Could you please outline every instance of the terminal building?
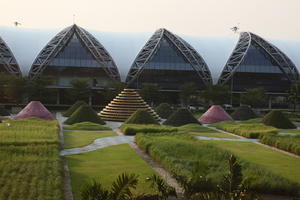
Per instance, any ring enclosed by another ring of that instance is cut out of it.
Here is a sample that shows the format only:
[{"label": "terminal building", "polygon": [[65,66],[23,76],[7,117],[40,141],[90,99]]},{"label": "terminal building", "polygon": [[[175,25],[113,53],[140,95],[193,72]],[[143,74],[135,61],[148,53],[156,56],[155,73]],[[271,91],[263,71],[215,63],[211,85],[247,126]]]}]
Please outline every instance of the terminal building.
[{"label": "terminal building", "polygon": [[228,85],[231,91],[235,93],[239,93],[252,88],[263,88],[269,94],[286,94],[290,88],[291,84],[297,82],[299,78],[298,70],[292,61],[281,51],[276,47],[267,41],[257,35],[250,32],[242,32],[236,46],[226,64],[218,80],[218,84]]},{"label": "terminal building", "polygon": [[158,29],[152,36],[141,50],[135,59],[128,73],[126,80],[127,85],[131,88],[140,89],[144,83],[153,83],[157,84],[161,91],[168,92],[177,92],[182,85],[188,82],[193,82],[197,89],[201,90],[205,88],[210,84],[212,84],[212,78],[208,67],[203,59],[191,45],[178,36],[165,29]]},{"label": "terminal building", "polygon": [[111,81],[120,81],[120,76],[116,64],[110,55],[97,39],[95,38],[88,32],[75,24],[66,28],[60,32],[43,48],[34,61],[28,75],[31,80],[39,76],[45,76],[53,78],[53,84],[49,87],[59,89],[58,99],[58,103],[65,98],[61,97],[64,95],[63,89],[71,88],[71,81],[75,79],[87,79],[94,90],[103,88]]}]

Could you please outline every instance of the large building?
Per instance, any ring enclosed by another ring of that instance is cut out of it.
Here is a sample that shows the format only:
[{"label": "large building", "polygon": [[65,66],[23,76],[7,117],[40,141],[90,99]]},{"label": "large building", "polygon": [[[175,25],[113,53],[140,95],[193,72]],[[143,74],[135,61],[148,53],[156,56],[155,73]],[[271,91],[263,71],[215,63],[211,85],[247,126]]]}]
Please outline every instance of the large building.
[{"label": "large building", "polygon": [[70,81],[77,78],[82,79],[88,79],[90,83],[93,87],[103,87],[110,81],[115,80],[120,81],[120,76],[115,63],[112,58],[102,45],[92,35],[82,28],[74,24],[71,26],[66,28],[57,34],[41,51],[33,63],[28,76],[33,79],[38,76],[51,76],[55,80],[54,85],[58,87],[70,87]]},{"label": "large building", "polygon": [[159,29],[151,37],[136,57],[127,75],[126,82],[130,88],[140,89],[144,83],[153,83],[157,84],[161,91],[179,91],[180,86],[188,82],[193,82],[198,90],[204,89],[207,85],[212,84],[212,80],[210,72],[206,64],[202,58],[192,46],[191,46],[181,38],[165,29]]},{"label": "large building", "polygon": [[0,73],[9,74],[7,75],[21,76],[21,72],[18,64],[14,56],[9,48],[1,37],[0,38]]},{"label": "large building", "polygon": [[238,93],[243,92],[247,89],[256,88],[264,88],[267,93],[270,94],[278,95],[287,93],[291,85],[299,80],[298,70],[294,64],[285,54],[272,44],[255,34],[248,32],[242,32],[238,42],[233,52],[227,62],[219,78],[218,83],[221,84],[228,85],[230,89],[233,93]]}]

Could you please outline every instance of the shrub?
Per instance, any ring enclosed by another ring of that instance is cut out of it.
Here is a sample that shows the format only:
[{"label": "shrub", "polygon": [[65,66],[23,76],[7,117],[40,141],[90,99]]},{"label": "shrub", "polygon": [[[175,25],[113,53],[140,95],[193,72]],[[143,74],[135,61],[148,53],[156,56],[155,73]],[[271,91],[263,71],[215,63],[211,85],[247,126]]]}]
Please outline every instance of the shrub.
[{"label": "shrub", "polygon": [[9,116],[10,114],[4,107],[0,106],[0,116]]},{"label": "shrub", "polygon": [[243,136],[244,137],[251,138],[255,139],[260,137],[263,135],[268,134],[277,133],[278,130],[275,128],[271,126],[267,126],[261,123],[249,123],[246,121],[245,123],[227,122],[221,122],[210,125],[213,126],[219,129],[232,133]]},{"label": "shrub", "polygon": [[192,114],[189,110],[185,109],[178,109],[177,111],[173,112],[170,116],[164,123],[164,125],[179,126],[185,125],[186,124],[195,123],[200,124],[200,123]]},{"label": "shrub", "polygon": [[76,123],[72,125],[64,127],[64,129],[69,130],[111,130],[111,128],[104,126],[101,125],[96,123],[90,122],[79,122],[81,123]]},{"label": "shrub", "polygon": [[88,104],[84,101],[77,101],[64,113],[63,114],[64,117],[69,117],[82,105],[86,105]]},{"label": "shrub", "polygon": [[256,115],[252,109],[248,106],[242,106],[238,108],[237,108],[231,115],[234,120],[248,120],[256,117]]},{"label": "shrub", "polygon": [[155,108],[156,113],[162,118],[167,119],[172,113],[173,112],[171,106],[167,103],[161,103],[160,105]]},{"label": "shrub", "polygon": [[142,109],[140,109],[136,111],[123,123],[128,124],[159,124],[157,120],[146,110]]},{"label": "shrub", "polygon": [[90,106],[86,105],[82,105],[63,123],[71,125],[73,124],[83,122],[93,122],[99,124],[105,124],[105,123]]},{"label": "shrub", "polygon": [[288,118],[283,115],[281,111],[279,111],[273,110],[264,117],[262,121],[265,125],[273,126],[277,128],[286,129],[292,129],[297,127],[288,119]]},{"label": "shrub", "polygon": [[273,134],[269,135],[265,135],[259,139],[261,143],[269,145],[295,154],[300,155],[300,136],[281,136]]},{"label": "shrub", "polygon": [[126,135],[136,135],[136,133],[152,133],[169,132],[177,132],[177,128],[167,126],[153,125],[152,124],[150,125],[132,124],[123,124],[120,128],[122,132]]}]

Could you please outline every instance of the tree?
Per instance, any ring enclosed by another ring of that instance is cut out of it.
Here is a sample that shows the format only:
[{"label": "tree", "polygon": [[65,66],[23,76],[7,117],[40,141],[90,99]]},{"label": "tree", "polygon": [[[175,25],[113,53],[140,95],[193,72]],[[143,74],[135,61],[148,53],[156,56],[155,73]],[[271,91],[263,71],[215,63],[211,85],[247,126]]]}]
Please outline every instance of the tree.
[{"label": "tree", "polygon": [[140,94],[146,102],[152,106],[156,103],[158,102],[159,98],[159,88],[157,84],[151,83],[144,83],[139,91]]},{"label": "tree", "polygon": [[89,80],[83,79],[74,79],[70,82],[72,86],[72,87],[69,93],[70,98],[72,101],[76,101],[81,100],[87,101],[91,94],[91,87],[88,81]]},{"label": "tree", "polygon": [[295,83],[291,85],[288,96],[288,100],[287,98],[288,102],[289,102],[293,104],[294,104],[294,112],[296,109],[297,105],[300,105],[300,83]]},{"label": "tree", "polygon": [[192,82],[188,82],[186,83],[185,83],[179,87],[180,92],[179,94],[181,101],[184,106],[186,106],[190,105],[190,102],[193,96],[195,97],[196,93],[197,95],[197,90],[195,84]]},{"label": "tree", "polygon": [[10,99],[11,99],[17,103],[22,103],[26,95],[27,91],[26,92],[27,83],[27,79],[23,77],[15,76],[10,76],[7,80],[7,82],[5,86],[4,87],[4,94]]},{"label": "tree", "polygon": [[213,104],[221,105],[229,102],[230,96],[230,91],[228,86],[226,85],[210,85],[200,93],[200,96],[208,102]]},{"label": "tree", "polygon": [[254,89],[250,89],[246,90],[246,93],[242,94],[241,95],[241,103],[244,104],[249,105],[253,107],[260,107],[265,105],[266,103],[266,99],[267,99],[265,94],[265,90],[262,88],[252,88]]},{"label": "tree", "polygon": [[32,80],[29,80],[27,86],[27,94],[29,99],[32,100],[44,101],[49,100],[50,97],[55,97],[56,93],[54,94],[55,91],[46,87],[50,85],[53,81],[50,77],[40,76]]},{"label": "tree", "polygon": [[104,92],[103,92],[105,100],[109,102],[115,97],[125,88],[125,84],[119,81],[112,81],[108,82],[108,83],[104,89]]}]

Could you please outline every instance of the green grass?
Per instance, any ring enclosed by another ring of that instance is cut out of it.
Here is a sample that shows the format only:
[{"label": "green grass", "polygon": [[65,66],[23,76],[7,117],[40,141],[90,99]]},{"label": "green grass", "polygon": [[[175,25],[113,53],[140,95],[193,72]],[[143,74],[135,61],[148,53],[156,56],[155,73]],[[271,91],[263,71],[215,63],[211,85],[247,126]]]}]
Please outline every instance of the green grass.
[{"label": "green grass", "polygon": [[246,142],[221,141],[205,141],[205,143],[213,144],[223,149],[230,151],[239,157],[247,161],[260,165],[276,174],[280,175],[287,178],[292,181],[300,183],[300,169],[299,171],[300,163],[300,159],[282,153],[259,145],[254,143]]},{"label": "green grass", "polygon": [[127,144],[120,145],[114,146],[87,153],[75,155],[67,156],[68,163],[70,171],[73,192],[75,196],[75,200],[79,200],[80,191],[82,184],[93,179],[99,180],[103,183],[104,187],[109,188],[111,184],[117,177],[119,175],[124,172],[133,173],[139,175],[139,183],[137,188],[136,193],[152,193],[154,192],[145,181],[146,178],[155,173],[151,167],[143,160],[139,157],[133,149]]},{"label": "green grass", "polygon": [[92,143],[95,139],[105,137],[113,136],[117,136],[118,135],[114,132],[108,132],[84,131],[78,131],[70,130],[68,131],[64,131],[64,141],[65,143],[64,148],[72,148],[84,146]]},{"label": "green grass", "polygon": [[[61,158],[59,156],[58,132],[59,130],[57,121],[53,121],[34,119],[26,119],[22,120],[9,120],[4,123],[0,124],[0,196],[0,200],[13,200],[34,199],[63,200],[63,171]],[[10,122],[10,126],[6,125]]]},{"label": "green grass", "polygon": [[199,124],[188,124],[186,125],[183,126],[179,127],[178,126],[178,130],[182,132],[186,132],[192,135],[199,136],[210,137],[227,138],[238,138],[238,137],[223,133],[218,132],[211,129],[203,126]]},{"label": "green grass", "polygon": [[124,125],[120,126],[121,131],[126,135],[134,135],[137,133],[150,133],[167,132],[177,132],[178,129],[174,127],[169,126],[165,126],[150,124],[147,125],[143,124],[122,124]]},{"label": "green grass", "polygon": [[81,123],[72,124],[74,125],[65,126],[64,129],[69,130],[111,130],[111,128],[95,123],[91,122],[79,122]]},{"label": "green grass", "polygon": [[[189,177],[193,174],[193,169],[197,166],[201,166],[203,175],[212,180],[215,184],[219,184],[222,178],[227,173],[228,167],[228,159],[231,152],[225,148],[217,146],[216,143],[196,140],[192,137],[186,134],[170,133],[162,133],[158,134],[138,134],[136,137],[137,144],[154,158],[162,166],[173,173]],[[263,193],[296,195],[300,190],[299,179],[296,183],[296,178],[289,179],[292,177],[287,172],[283,173],[281,172],[285,170],[294,172],[290,172],[296,174],[299,166],[299,161],[292,157],[288,157],[272,150],[271,151],[270,155],[264,154],[260,155],[259,152],[249,153],[251,150],[245,148],[243,151],[258,158],[259,162],[253,162],[252,159],[244,159],[243,155],[235,153],[243,168],[243,173],[246,179],[248,176],[251,180],[250,188],[258,192],[263,192]],[[271,159],[278,159],[276,158],[269,158],[271,156],[278,156],[279,159],[274,162],[269,163]],[[283,166],[283,168],[279,170],[277,168],[278,162],[282,162],[279,166]],[[257,147],[259,150],[259,145],[255,145],[253,152]],[[240,144],[237,142],[231,143],[231,147],[234,144]],[[260,162],[264,160],[267,164]],[[297,162],[291,165],[289,165],[295,161]],[[202,170],[206,168],[209,170]],[[268,167],[274,167],[271,169]]]}]

